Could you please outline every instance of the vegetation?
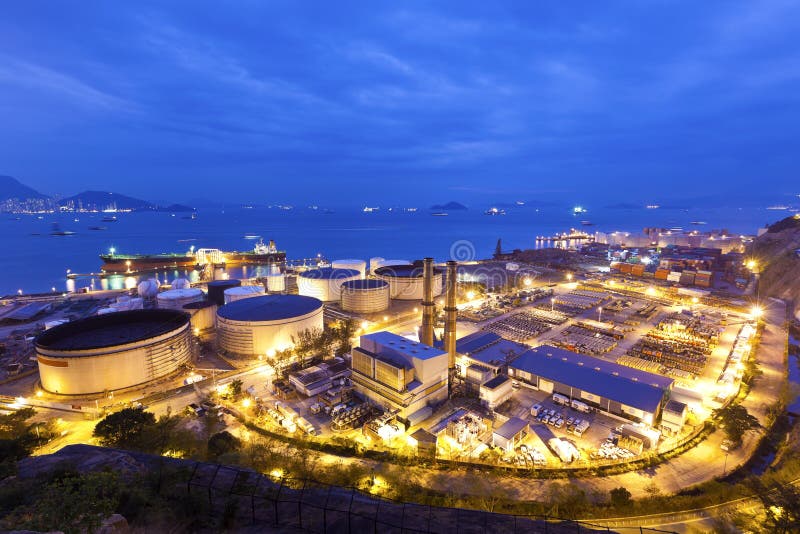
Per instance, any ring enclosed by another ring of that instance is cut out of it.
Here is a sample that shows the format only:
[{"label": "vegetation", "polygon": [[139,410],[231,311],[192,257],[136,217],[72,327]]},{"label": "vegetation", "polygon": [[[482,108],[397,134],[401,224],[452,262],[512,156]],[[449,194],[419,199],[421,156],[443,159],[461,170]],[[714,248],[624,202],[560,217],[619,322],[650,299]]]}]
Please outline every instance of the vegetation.
[{"label": "vegetation", "polygon": [[98,423],[94,430],[93,435],[103,446],[141,450],[147,430],[155,425],[156,420],[154,414],[146,411],[142,408],[126,408],[118,412],[111,413]]},{"label": "vegetation", "polygon": [[762,428],[757,418],[749,414],[746,408],[740,404],[729,404],[728,406],[714,411],[714,415],[718,417],[722,426],[727,439],[731,441],[736,446],[740,445],[743,437],[746,432],[760,428]]},{"label": "vegetation", "polygon": [[57,434],[54,420],[47,423],[30,423],[29,420],[37,413],[31,408],[23,408],[7,414],[0,414],[0,477],[13,472],[15,462],[31,454],[34,449],[50,440]]}]

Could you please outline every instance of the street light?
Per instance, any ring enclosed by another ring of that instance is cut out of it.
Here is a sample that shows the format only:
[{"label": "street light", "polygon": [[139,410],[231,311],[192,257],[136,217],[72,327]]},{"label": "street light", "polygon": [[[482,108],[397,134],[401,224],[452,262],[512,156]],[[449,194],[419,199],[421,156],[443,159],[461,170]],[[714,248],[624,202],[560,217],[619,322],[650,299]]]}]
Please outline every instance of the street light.
[{"label": "street light", "polygon": [[475,298],[475,294],[474,291],[468,291],[466,295],[468,300],[472,300]]},{"label": "street light", "polygon": [[757,319],[761,317],[762,316],[764,312],[763,308],[759,305],[755,305],[751,310],[751,314],[753,318]]},{"label": "street light", "polygon": [[554,308],[555,298],[551,298],[551,313],[554,312]]},{"label": "street light", "polygon": [[526,286],[530,286],[532,284],[532,280],[529,278],[525,278],[524,281],[524,285]]},{"label": "street light", "polygon": [[566,276],[566,277],[568,281],[572,281],[573,279],[573,275],[572,273],[568,273]]},{"label": "street light", "polygon": [[602,307],[598,307],[598,322],[603,322],[601,321],[603,308]]}]

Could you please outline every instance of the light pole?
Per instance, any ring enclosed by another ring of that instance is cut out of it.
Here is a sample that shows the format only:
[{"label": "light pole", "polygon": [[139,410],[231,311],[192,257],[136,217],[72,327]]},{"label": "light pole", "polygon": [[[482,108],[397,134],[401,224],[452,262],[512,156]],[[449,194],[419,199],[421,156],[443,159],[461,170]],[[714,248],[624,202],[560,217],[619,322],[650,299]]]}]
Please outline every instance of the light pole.
[{"label": "light pole", "polygon": [[554,306],[555,298],[551,298],[551,313],[555,312],[554,311]]},{"label": "light pole", "polygon": [[602,307],[598,307],[598,322],[602,322],[602,313],[603,309]]}]

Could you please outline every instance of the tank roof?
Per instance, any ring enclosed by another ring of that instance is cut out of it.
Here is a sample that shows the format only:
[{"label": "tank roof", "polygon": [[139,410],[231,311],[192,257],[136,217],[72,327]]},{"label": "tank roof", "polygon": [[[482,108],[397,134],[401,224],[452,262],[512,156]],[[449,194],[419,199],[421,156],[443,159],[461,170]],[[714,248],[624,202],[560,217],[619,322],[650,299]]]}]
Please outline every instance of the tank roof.
[{"label": "tank roof", "polygon": [[298,274],[300,277],[310,279],[335,279],[352,277],[361,275],[360,271],[352,269],[344,269],[328,267],[313,269]]},{"label": "tank roof", "polygon": [[241,280],[235,279],[229,280],[217,280],[208,282],[207,286],[212,287],[229,288],[239,286],[241,285]]},{"label": "tank roof", "polygon": [[86,350],[117,346],[147,339],[161,335],[179,328],[189,322],[190,315],[181,311],[164,309],[153,309],[151,310],[135,310],[110,313],[77,320],[54,327],[41,334],[36,341],[36,346],[44,349],[68,351]]},{"label": "tank roof", "polygon": [[214,302],[206,300],[200,300],[202,301],[197,301],[185,304],[182,309],[202,309],[216,305]]},{"label": "tank roof", "polygon": [[221,318],[237,321],[249,322],[258,321],[272,321],[302,316],[322,308],[322,302],[318,299],[311,297],[296,295],[264,295],[235,301],[220,307],[217,313]]},{"label": "tank roof", "polygon": [[385,288],[389,285],[385,280],[371,279],[358,279],[347,281],[342,284],[342,289],[355,290],[364,290]]}]

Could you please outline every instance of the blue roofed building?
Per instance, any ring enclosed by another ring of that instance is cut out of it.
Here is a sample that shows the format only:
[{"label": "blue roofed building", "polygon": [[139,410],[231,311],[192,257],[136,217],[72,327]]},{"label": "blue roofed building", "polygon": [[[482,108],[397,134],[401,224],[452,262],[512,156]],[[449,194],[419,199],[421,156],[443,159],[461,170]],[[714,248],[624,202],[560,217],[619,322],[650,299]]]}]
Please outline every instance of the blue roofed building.
[{"label": "blue roofed building", "polygon": [[448,395],[448,356],[446,352],[405,338],[399,335],[382,331],[361,336],[359,346],[352,349],[352,371],[351,378],[358,393],[375,403],[391,410],[397,410],[399,416],[406,418],[429,406],[434,406],[446,400]]},{"label": "blue roofed building", "polygon": [[509,363],[529,349],[526,345],[507,340],[495,333],[479,331],[461,338],[456,343],[456,368],[459,375],[470,382],[473,374],[469,372],[470,366],[477,366],[490,369],[494,375],[501,373]]},{"label": "blue roofed building", "polygon": [[598,358],[547,345],[543,345],[525,352],[509,366],[509,374],[516,379],[547,393],[557,393],[583,402],[601,411],[652,425],[658,420],[674,381],[670,378],[634,369]]}]

